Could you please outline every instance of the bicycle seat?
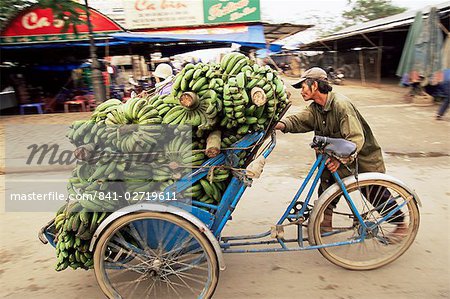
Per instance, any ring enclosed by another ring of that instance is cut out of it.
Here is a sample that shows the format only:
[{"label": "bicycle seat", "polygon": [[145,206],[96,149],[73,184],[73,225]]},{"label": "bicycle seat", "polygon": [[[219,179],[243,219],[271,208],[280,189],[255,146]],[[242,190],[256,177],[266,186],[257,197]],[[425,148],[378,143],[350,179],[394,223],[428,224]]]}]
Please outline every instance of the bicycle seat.
[{"label": "bicycle seat", "polygon": [[340,158],[348,158],[353,155],[356,151],[356,144],[350,141],[344,139],[338,138],[333,138],[321,136],[315,136],[311,145],[311,147],[316,148],[323,150],[327,153]]}]

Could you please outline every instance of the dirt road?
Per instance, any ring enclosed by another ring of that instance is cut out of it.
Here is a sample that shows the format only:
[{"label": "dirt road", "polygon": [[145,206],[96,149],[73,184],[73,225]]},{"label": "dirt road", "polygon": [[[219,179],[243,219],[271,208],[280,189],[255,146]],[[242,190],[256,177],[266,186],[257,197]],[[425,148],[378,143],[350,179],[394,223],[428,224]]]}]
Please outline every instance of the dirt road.
[{"label": "dirt road", "polygon": [[[450,298],[449,218],[450,182],[450,124],[449,115],[439,122],[433,119],[437,107],[414,107],[402,101],[402,91],[393,86],[372,88],[346,84],[335,89],[351,97],[370,124],[384,151],[389,174],[399,178],[416,190],[422,200],[420,229],[415,243],[400,259],[381,269],[364,272],[356,272],[345,270],[331,264],[316,251],[256,254],[225,254],[227,268],[221,275],[215,298],[290,298],[294,297],[325,298]],[[98,288],[92,271],[68,270],[58,273],[53,270],[55,262],[53,247],[41,245],[36,236],[39,228],[51,218],[54,213],[44,212],[6,212],[0,212],[0,298],[103,298],[102,294]],[[245,194],[223,235],[253,233],[265,231],[281,216],[285,207],[295,193],[314,157],[309,145],[312,134],[279,134],[277,147],[269,158],[262,176]],[[63,115],[2,117],[2,125],[24,123],[68,123],[85,115]],[[62,177],[60,172],[21,174],[28,178],[44,175],[48,177]],[[298,95],[294,94],[293,105],[289,113],[294,113],[304,105]],[[2,190],[2,204],[4,201],[4,175],[0,175]]]}]

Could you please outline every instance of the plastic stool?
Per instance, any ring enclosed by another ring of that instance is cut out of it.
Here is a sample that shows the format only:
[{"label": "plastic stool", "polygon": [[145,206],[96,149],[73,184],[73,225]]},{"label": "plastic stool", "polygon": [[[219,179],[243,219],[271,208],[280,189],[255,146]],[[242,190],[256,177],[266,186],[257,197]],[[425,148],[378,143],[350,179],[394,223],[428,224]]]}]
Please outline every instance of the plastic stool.
[{"label": "plastic stool", "polygon": [[25,108],[36,108],[38,113],[41,114],[43,114],[43,111],[42,106],[45,104],[43,103],[33,103],[29,104],[21,104],[19,107],[21,116],[25,114]]},{"label": "plastic stool", "polygon": [[80,107],[81,111],[82,112],[86,112],[85,100],[74,100],[72,101],[66,101],[64,104],[64,112],[67,113],[69,112],[69,105],[76,105]]}]

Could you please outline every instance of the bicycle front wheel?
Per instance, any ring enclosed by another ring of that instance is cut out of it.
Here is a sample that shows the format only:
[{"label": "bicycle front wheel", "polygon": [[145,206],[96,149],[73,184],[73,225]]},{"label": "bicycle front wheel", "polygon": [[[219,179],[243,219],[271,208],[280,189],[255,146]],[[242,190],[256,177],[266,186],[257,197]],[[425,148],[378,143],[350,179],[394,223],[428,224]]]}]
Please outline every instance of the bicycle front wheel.
[{"label": "bicycle front wheel", "polygon": [[[388,180],[366,178],[348,185],[347,190],[358,212],[361,216],[365,225],[360,222],[344,197],[341,188],[335,188],[335,192],[325,198],[321,198],[313,210],[308,228],[308,235],[312,245],[330,245],[319,249],[320,253],[327,259],[338,266],[353,270],[368,270],[378,268],[394,261],[408,249],[415,239],[419,225],[419,211],[413,195],[398,184]],[[346,245],[341,244],[350,243]]]},{"label": "bicycle front wheel", "polygon": [[172,214],[149,211],[131,214],[120,217],[111,224],[100,237],[94,252],[94,267],[97,281],[105,295],[109,298],[210,298],[214,292],[218,281],[219,271],[217,257],[211,244],[199,229],[184,219]]}]

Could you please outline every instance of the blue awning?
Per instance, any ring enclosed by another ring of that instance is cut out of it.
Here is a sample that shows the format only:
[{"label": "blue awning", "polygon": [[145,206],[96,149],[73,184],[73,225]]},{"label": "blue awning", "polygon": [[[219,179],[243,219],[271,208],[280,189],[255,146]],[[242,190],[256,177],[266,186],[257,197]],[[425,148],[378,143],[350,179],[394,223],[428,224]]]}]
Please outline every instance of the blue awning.
[{"label": "blue awning", "polygon": [[[49,48],[55,48],[78,47],[89,47],[91,43],[87,42],[56,42],[54,43],[29,44],[25,45],[4,45],[0,46],[1,49],[5,50],[24,49],[35,49],[44,48],[42,49]],[[97,42],[94,44],[98,47],[112,46],[119,45],[124,45],[128,44],[128,42],[122,41],[111,41],[105,42],[101,41],[103,42]]]},{"label": "blue awning", "polygon": [[[185,30],[187,33],[180,34],[176,33],[172,33],[168,34],[164,32],[141,33],[139,32],[116,33],[109,35],[118,40],[133,42],[156,42],[163,43],[167,42],[194,41],[216,42],[229,43],[236,43],[245,46],[256,48],[267,48],[266,41],[264,35],[264,29],[262,25],[252,25],[246,26],[247,30],[240,32],[227,33],[209,34],[197,34],[199,33],[189,34],[189,30]],[[282,45],[276,44],[270,44],[269,47],[270,51],[275,52],[281,51]]]}]

